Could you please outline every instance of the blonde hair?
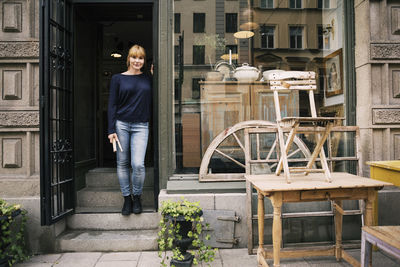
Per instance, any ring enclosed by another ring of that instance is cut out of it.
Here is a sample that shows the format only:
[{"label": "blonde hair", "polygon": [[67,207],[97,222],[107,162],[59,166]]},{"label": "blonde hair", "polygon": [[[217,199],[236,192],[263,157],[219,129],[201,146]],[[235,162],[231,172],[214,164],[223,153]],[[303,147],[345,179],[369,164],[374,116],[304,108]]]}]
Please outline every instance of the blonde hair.
[{"label": "blonde hair", "polygon": [[146,53],[144,48],[138,45],[133,45],[129,50],[127,58],[127,66],[129,69],[130,63],[130,57],[143,57],[144,59],[145,64],[146,62]]}]

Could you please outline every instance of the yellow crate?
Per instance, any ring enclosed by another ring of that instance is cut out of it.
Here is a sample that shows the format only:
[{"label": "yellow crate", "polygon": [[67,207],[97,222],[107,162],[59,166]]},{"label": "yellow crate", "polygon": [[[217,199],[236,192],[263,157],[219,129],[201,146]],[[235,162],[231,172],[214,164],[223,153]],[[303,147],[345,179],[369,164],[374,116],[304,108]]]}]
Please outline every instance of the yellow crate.
[{"label": "yellow crate", "polygon": [[[388,182],[398,187],[400,187],[400,160],[396,160],[394,161],[379,161],[367,162],[368,165],[370,165],[370,175],[372,179]],[[374,224],[378,226],[378,199],[377,199],[374,204]]]},{"label": "yellow crate", "polygon": [[393,161],[379,161],[367,162],[368,165],[370,165],[370,175],[372,179],[388,182],[400,187],[400,160],[397,160]]}]

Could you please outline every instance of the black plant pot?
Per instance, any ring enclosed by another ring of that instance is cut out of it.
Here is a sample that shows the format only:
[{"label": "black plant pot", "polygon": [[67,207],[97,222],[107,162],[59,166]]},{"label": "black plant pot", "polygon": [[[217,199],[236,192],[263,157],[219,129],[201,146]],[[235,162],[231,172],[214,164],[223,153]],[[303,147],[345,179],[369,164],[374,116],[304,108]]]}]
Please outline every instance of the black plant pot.
[{"label": "black plant pot", "polygon": [[[183,215],[179,216],[175,218],[171,216],[167,215],[166,217],[170,220],[172,221],[180,224],[179,235],[181,235],[183,239],[179,240],[174,240],[174,245],[179,248],[180,253],[182,254],[184,258],[183,260],[173,259],[171,260],[170,265],[170,266],[174,265],[176,267],[191,267],[193,262],[194,257],[191,253],[187,252],[187,250],[192,243],[193,239],[193,238],[188,237],[188,232],[192,230],[192,223],[191,221],[187,221]],[[200,216],[204,213],[200,210],[198,216]]]},{"label": "black plant pot", "polygon": [[0,259],[0,267],[9,267],[8,258],[7,256],[6,258],[4,258]]}]

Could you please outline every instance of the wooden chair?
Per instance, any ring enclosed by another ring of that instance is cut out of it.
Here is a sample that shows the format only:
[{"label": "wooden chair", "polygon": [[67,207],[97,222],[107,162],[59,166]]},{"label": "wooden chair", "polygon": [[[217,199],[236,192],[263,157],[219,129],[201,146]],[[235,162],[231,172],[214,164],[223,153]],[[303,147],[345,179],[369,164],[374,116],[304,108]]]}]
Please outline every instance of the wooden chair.
[{"label": "wooden chair", "polygon": [[[280,71],[268,74],[267,80],[270,84],[270,89],[273,90],[279,143],[281,154],[279,163],[277,168],[275,174],[279,176],[283,169],[286,178],[286,182],[290,184],[291,178],[291,173],[302,173],[306,175],[311,172],[320,172],[324,174],[327,181],[331,183],[331,177],[324,151],[323,146],[336,120],[343,120],[343,118],[333,117],[317,117],[314,99],[314,90],[316,89],[315,72],[285,71]],[[282,118],[280,109],[279,92],[286,92],[289,90],[304,90],[308,92],[311,117],[288,117]],[[288,164],[287,154],[297,133],[311,133],[315,134],[317,141],[311,156],[305,166],[299,167],[289,167]],[[322,168],[313,168],[319,154]],[[284,133],[289,133],[285,143],[284,137]]]}]

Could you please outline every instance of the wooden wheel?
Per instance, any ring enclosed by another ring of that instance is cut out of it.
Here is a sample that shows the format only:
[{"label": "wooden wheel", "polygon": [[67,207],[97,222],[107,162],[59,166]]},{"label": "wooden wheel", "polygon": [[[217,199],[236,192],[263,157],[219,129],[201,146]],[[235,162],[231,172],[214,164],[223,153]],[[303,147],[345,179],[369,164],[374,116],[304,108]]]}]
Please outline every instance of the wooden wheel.
[{"label": "wooden wheel", "polygon": [[[266,133],[257,135],[257,147],[261,144],[260,153],[263,159],[266,163],[262,164],[251,171],[258,171],[261,173],[272,173],[278,162],[278,150],[277,129],[276,124],[268,121],[256,120],[251,120],[238,123],[231,127],[226,129],[214,138],[208,147],[203,156],[199,172],[199,181],[237,181],[244,180],[244,176],[246,172],[245,153],[246,155],[245,129],[260,128],[267,129]],[[310,157],[310,153],[307,147],[301,139],[296,136],[293,142],[293,146],[291,150],[288,154],[288,159],[292,162],[303,161]],[[250,145],[254,146],[255,141],[250,139]],[[232,171],[229,172],[225,171],[228,169]]]}]

